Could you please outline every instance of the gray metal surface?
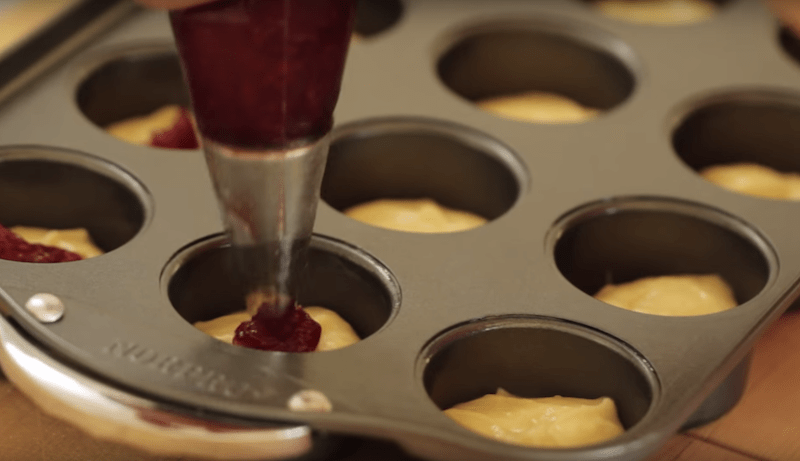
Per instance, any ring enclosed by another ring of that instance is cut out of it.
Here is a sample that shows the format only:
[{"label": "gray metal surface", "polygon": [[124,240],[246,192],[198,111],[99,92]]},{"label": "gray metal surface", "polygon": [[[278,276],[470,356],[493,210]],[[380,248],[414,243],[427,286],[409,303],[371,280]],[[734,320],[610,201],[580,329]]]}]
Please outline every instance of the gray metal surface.
[{"label": "gray metal surface", "polygon": [[[0,193],[13,198],[0,205],[2,224],[55,225],[71,220],[62,210],[74,210],[108,254],[87,261],[41,266],[1,261],[4,312],[60,360],[111,384],[221,420],[297,422],[340,433],[392,438],[414,453],[434,459],[636,460],[657,449],[745,357],[758,333],[793,302],[800,273],[800,248],[792,231],[800,225],[800,204],[753,198],[727,192],[701,179],[692,169],[726,157],[723,149],[707,158],[692,155],[711,146],[748,147],[757,155],[770,146],[785,147],[782,166],[798,156],[791,132],[800,110],[800,67],[779,46],[777,25],[759,1],[728,1],[711,21],[692,26],[646,27],[603,18],[581,1],[406,1],[402,16],[393,28],[351,46],[315,231],[314,250],[301,302],[326,303],[351,321],[365,340],[339,351],[309,354],[266,353],[221,344],[188,323],[237,309],[242,290],[227,282],[219,217],[201,151],[171,151],[128,145],[105,134],[90,120],[105,123],[184,99],[176,73],[167,18],[159,12],[140,12],[0,108]],[[534,450],[492,442],[462,429],[442,414],[440,408],[499,386],[527,395],[568,392],[587,397],[614,395],[627,432],[603,445],[567,450]],[[722,273],[734,286],[740,306],[727,312],[699,317],[668,318],[625,312],[589,297],[606,274],[614,280],[675,271]],[[349,219],[336,210],[379,195],[432,197],[493,219],[484,227],[456,234],[424,235],[381,230]],[[505,120],[481,111],[457,92],[475,98],[529,84],[545,85],[607,110],[599,118],[577,125],[534,125]],[[705,117],[678,132],[729,132],[735,141],[726,146],[720,136],[675,138],[685,161],[673,150],[672,133],[693,109],[720,102],[722,118]],[[67,307],[64,319],[43,326],[22,307],[33,294],[54,293]],[[293,395],[308,389],[321,392],[332,404],[332,412],[296,412],[286,407]],[[746,134],[765,104],[776,128],[763,138]],[[80,181],[58,180],[64,171],[87,166],[93,171]],[[728,104],[757,108],[737,118]],[[528,57],[524,70],[509,64],[518,56]],[[464,38],[471,44],[440,59]],[[126,55],[130,65],[103,65]],[[51,162],[33,168],[19,159]]]}]

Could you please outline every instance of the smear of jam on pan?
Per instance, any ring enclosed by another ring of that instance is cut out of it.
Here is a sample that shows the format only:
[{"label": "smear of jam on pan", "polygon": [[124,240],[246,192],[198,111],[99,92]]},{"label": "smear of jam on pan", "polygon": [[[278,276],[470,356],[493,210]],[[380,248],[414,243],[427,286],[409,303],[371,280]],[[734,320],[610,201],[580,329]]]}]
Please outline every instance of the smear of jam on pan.
[{"label": "smear of jam on pan", "polygon": [[0,224],[0,259],[22,262],[45,263],[52,263],[74,261],[83,259],[80,255],[63,249],[46,245],[29,243],[10,230]]}]

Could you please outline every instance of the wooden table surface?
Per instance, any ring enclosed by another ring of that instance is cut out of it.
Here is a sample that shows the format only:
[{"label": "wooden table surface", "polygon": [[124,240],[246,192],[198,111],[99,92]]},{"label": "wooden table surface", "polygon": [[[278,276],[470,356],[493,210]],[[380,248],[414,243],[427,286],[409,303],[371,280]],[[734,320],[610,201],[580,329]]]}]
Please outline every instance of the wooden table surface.
[{"label": "wooden table surface", "polygon": [[[648,461],[800,461],[800,311],[785,315],[769,328],[757,344],[747,388],[743,398],[733,410],[715,422],[674,437],[655,455]],[[175,461],[176,458],[157,457],[123,446],[94,439],[69,426],[42,413],[22,394],[3,378],[0,378],[0,461],[77,461],[92,460],[115,461]],[[377,460],[404,459],[398,455],[391,459],[384,447],[366,447],[364,453],[348,456],[352,460],[372,459]]]}]

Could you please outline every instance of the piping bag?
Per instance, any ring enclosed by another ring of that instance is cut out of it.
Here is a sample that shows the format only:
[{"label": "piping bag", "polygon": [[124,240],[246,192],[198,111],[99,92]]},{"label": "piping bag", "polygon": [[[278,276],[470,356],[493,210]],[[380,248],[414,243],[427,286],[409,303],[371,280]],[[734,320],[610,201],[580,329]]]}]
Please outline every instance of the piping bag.
[{"label": "piping bag", "polygon": [[[220,0],[171,13],[170,18],[192,102],[197,126],[221,213],[231,244],[237,269],[236,275],[244,280],[248,289],[247,308],[258,328],[266,327],[275,336],[285,336],[293,332],[306,335],[302,313],[295,305],[298,273],[303,270],[305,253],[311,237],[333,121],[332,115],[339,93],[344,65],[355,15],[355,0]],[[261,345],[238,342],[249,347],[296,351],[293,345]]]}]

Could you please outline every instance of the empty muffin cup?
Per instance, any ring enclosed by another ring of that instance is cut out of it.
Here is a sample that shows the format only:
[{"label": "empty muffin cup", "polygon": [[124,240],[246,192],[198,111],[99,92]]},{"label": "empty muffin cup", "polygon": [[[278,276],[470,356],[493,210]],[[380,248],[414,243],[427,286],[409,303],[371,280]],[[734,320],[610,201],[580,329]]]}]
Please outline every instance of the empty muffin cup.
[{"label": "empty muffin cup", "polygon": [[[111,50],[105,58],[99,61],[77,87],[76,102],[81,111],[91,122],[122,140],[135,144],[177,148],[197,148],[189,112],[190,100],[176,51],[172,46],[164,44],[143,45],[119,51]],[[153,142],[155,134],[167,132],[172,129],[181,131],[173,136],[186,139],[166,140],[159,144]]]},{"label": "empty muffin cup", "polygon": [[632,50],[622,41],[601,30],[585,25],[562,19],[538,20],[489,23],[476,26],[459,33],[439,59],[437,67],[439,76],[446,86],[460,96],[501,117],[522,121],[544,123],[570,123],[586,121],[621,104],[632,94],[636,81],[633,70],[636,61]]},{"label": "empty muffin cup", "polygon": [[680,159],[707,179],[735,192],[765,198],[791,200],[800,200],[800,133],[796,128],[800,120],[800,95],[778,91],[743,90],[719,94],[690,103],[674,129],[672,137],[673,146]]},{"label": "empty muffin cup", "polygon": [[619,419],[625,429],[630,429],[646,416],[659,392],[657,379],[647,361],[629,347],[595,330],[576,324],[555,319],[526,316],[506,316],[484,319],[455,327],[436,338],[423,350],[418,363],[423,369],[423,382],[430,398],[442,410],[496,392],[499,387],[518,397],[549,397],[558,396],[591,399],[610,397],[615,403]]},{"label": "empty muffin cup", "polygon": [[[297,302],[303,306],[322,306],[334,311],[350,324],[361,339],[368,337],[383,327],[400,304],[399,286],[387,268],[370,256],[343,242],[320,236],[313,236],[307,255],[307,264],[300,276],[298,284],[299,292]],[[163,275],[168,297],[176,311],[188,322],[208,321],[225,315],[245,310],[245,301],[249,286],[245,275],[239,273],[234,261],[233,251],[223,236],[214,236],[183,249],[168,264]]]},{"label": "empty muffin cup", "polygon": [[[488,136],[464,126],[442,121],[417,118],[389,118],[357,122],[341,126],[334,131],[321,191],[321,199],[341,212],[356,206],[381,199],[409,200],[428,199],[450,209],[467,212],[487,220],[496,219],[513,206],[527,182],[527,173],[521,161],[509,148]],[[390,227],[372,222],[381,227]]]},{"label": "empty muffin cup", "polygon": [[0,204],[0,224],[6,227],[21,226],[51,229],[66,229],[85,228],[93,241],[104,252],[112,251],[132,239],[142,228],[151,208],[149,195],[142,184],[131,175],[112,163],[90,155],[54,148],[20,146],[0,148],[0,193],[4,198]]}]

